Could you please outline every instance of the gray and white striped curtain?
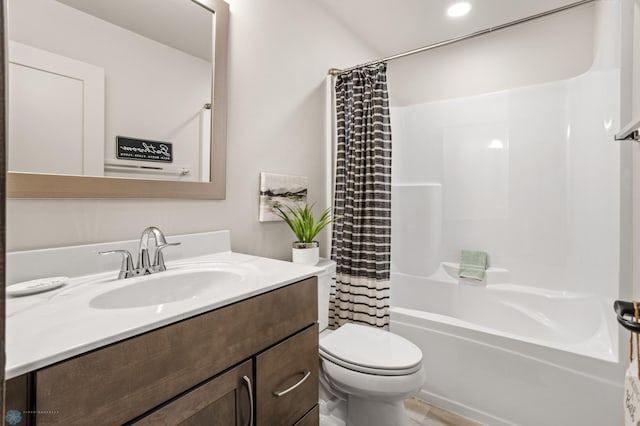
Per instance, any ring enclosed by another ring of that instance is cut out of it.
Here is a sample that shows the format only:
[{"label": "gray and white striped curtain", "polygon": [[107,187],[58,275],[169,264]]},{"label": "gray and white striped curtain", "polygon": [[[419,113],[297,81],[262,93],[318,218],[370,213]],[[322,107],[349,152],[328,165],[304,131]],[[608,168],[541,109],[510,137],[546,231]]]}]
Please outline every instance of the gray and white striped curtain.
[{"label": "gray and white striped curtain", "polygon": [[334,214],[338,219],[333,226],[331,258],[336,261],[336,283],[331,295],[329,317],[331,328],[335,328],[347,322],[351,322],[387,328],[389,323],[389,296],[391,229],[391,133],[386,76],[386,64],[363,67],[338,76],[336,82],[337,149],[335,185]]}]

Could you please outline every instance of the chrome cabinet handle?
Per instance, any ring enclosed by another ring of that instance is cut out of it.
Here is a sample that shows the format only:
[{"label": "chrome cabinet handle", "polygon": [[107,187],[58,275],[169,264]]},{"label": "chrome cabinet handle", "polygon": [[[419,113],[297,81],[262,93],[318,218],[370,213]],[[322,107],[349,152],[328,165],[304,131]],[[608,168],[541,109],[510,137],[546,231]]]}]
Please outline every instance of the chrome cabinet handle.
[{"label": "chrome cabinet handle", "polygon": [[302,379],[290,387],[284,390],[280,391],[275,391],[274,390],[273,395],[277,397],[280,397],[292,391],[298,387],[304,382],[306,381],[311,374],[311,371],[307,370],[304,371],[299,374],[303,374],[303,375]]},{"label": "chrome cabinet handle", "polygon": [[253,426],[254,422],[254,413],[253,402],[254,404],[253,397],[251,378],[244,376],[242,378],[246,385],[248,390],[250,407],[250,416],[248,426]]}]

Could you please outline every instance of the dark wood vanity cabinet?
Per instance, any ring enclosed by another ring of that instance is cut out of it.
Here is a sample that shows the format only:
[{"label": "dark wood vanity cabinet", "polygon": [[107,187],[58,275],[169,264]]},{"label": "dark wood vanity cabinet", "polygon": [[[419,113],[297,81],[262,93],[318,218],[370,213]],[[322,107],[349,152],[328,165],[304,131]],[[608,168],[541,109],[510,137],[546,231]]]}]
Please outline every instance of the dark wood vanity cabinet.
[{"label": "dark wood vanity cabinet", "polygon": [[14,408],[26,413],[24,424],[41,426],[58,425],[243,425],[318,425],[318,359],[317,280],[314,277],[133,337],[7,381],[7,399],[14,402]]}]

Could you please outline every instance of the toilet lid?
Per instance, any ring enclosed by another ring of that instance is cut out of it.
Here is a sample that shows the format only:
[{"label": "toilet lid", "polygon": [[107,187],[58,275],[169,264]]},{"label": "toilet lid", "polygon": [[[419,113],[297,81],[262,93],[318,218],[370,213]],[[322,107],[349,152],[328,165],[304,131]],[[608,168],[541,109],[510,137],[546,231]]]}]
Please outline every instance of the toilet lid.
[{"label": "toilet lid", "polygon": [[400,336],[390,332],[376,328],[353,324],[346,324],[320,340],[320,354],[323,358],[349,369],[365,373],[383,375],[406,375],[411,374],[419,370],[422,362],[422,352],[417,346]]}]

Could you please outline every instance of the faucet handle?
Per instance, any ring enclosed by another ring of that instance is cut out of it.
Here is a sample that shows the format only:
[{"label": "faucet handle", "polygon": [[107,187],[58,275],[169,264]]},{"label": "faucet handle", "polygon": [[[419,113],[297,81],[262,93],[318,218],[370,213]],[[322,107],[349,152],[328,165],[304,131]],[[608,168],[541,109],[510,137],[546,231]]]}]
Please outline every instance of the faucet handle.
[{"label": "faucet handle", "polygon": [[165,271],[166,269],[162,252],[163,249],[170,246],[177,246],[181,244],[181,242],[177,242],[173,243],[165,243],[160,245],[156,247],[153,266],[159,271]]},{"label": "faucet handle", "polygon": [[128,278],[134,275],[135,271],[134,272],[133,261],[132,256],[130,252],[126,250],[111,250],[107,251],[102,251],[97,253],[101,255],[120,254],[122,255],[122,260],[120,272],[119,271],[118,279]]}]

